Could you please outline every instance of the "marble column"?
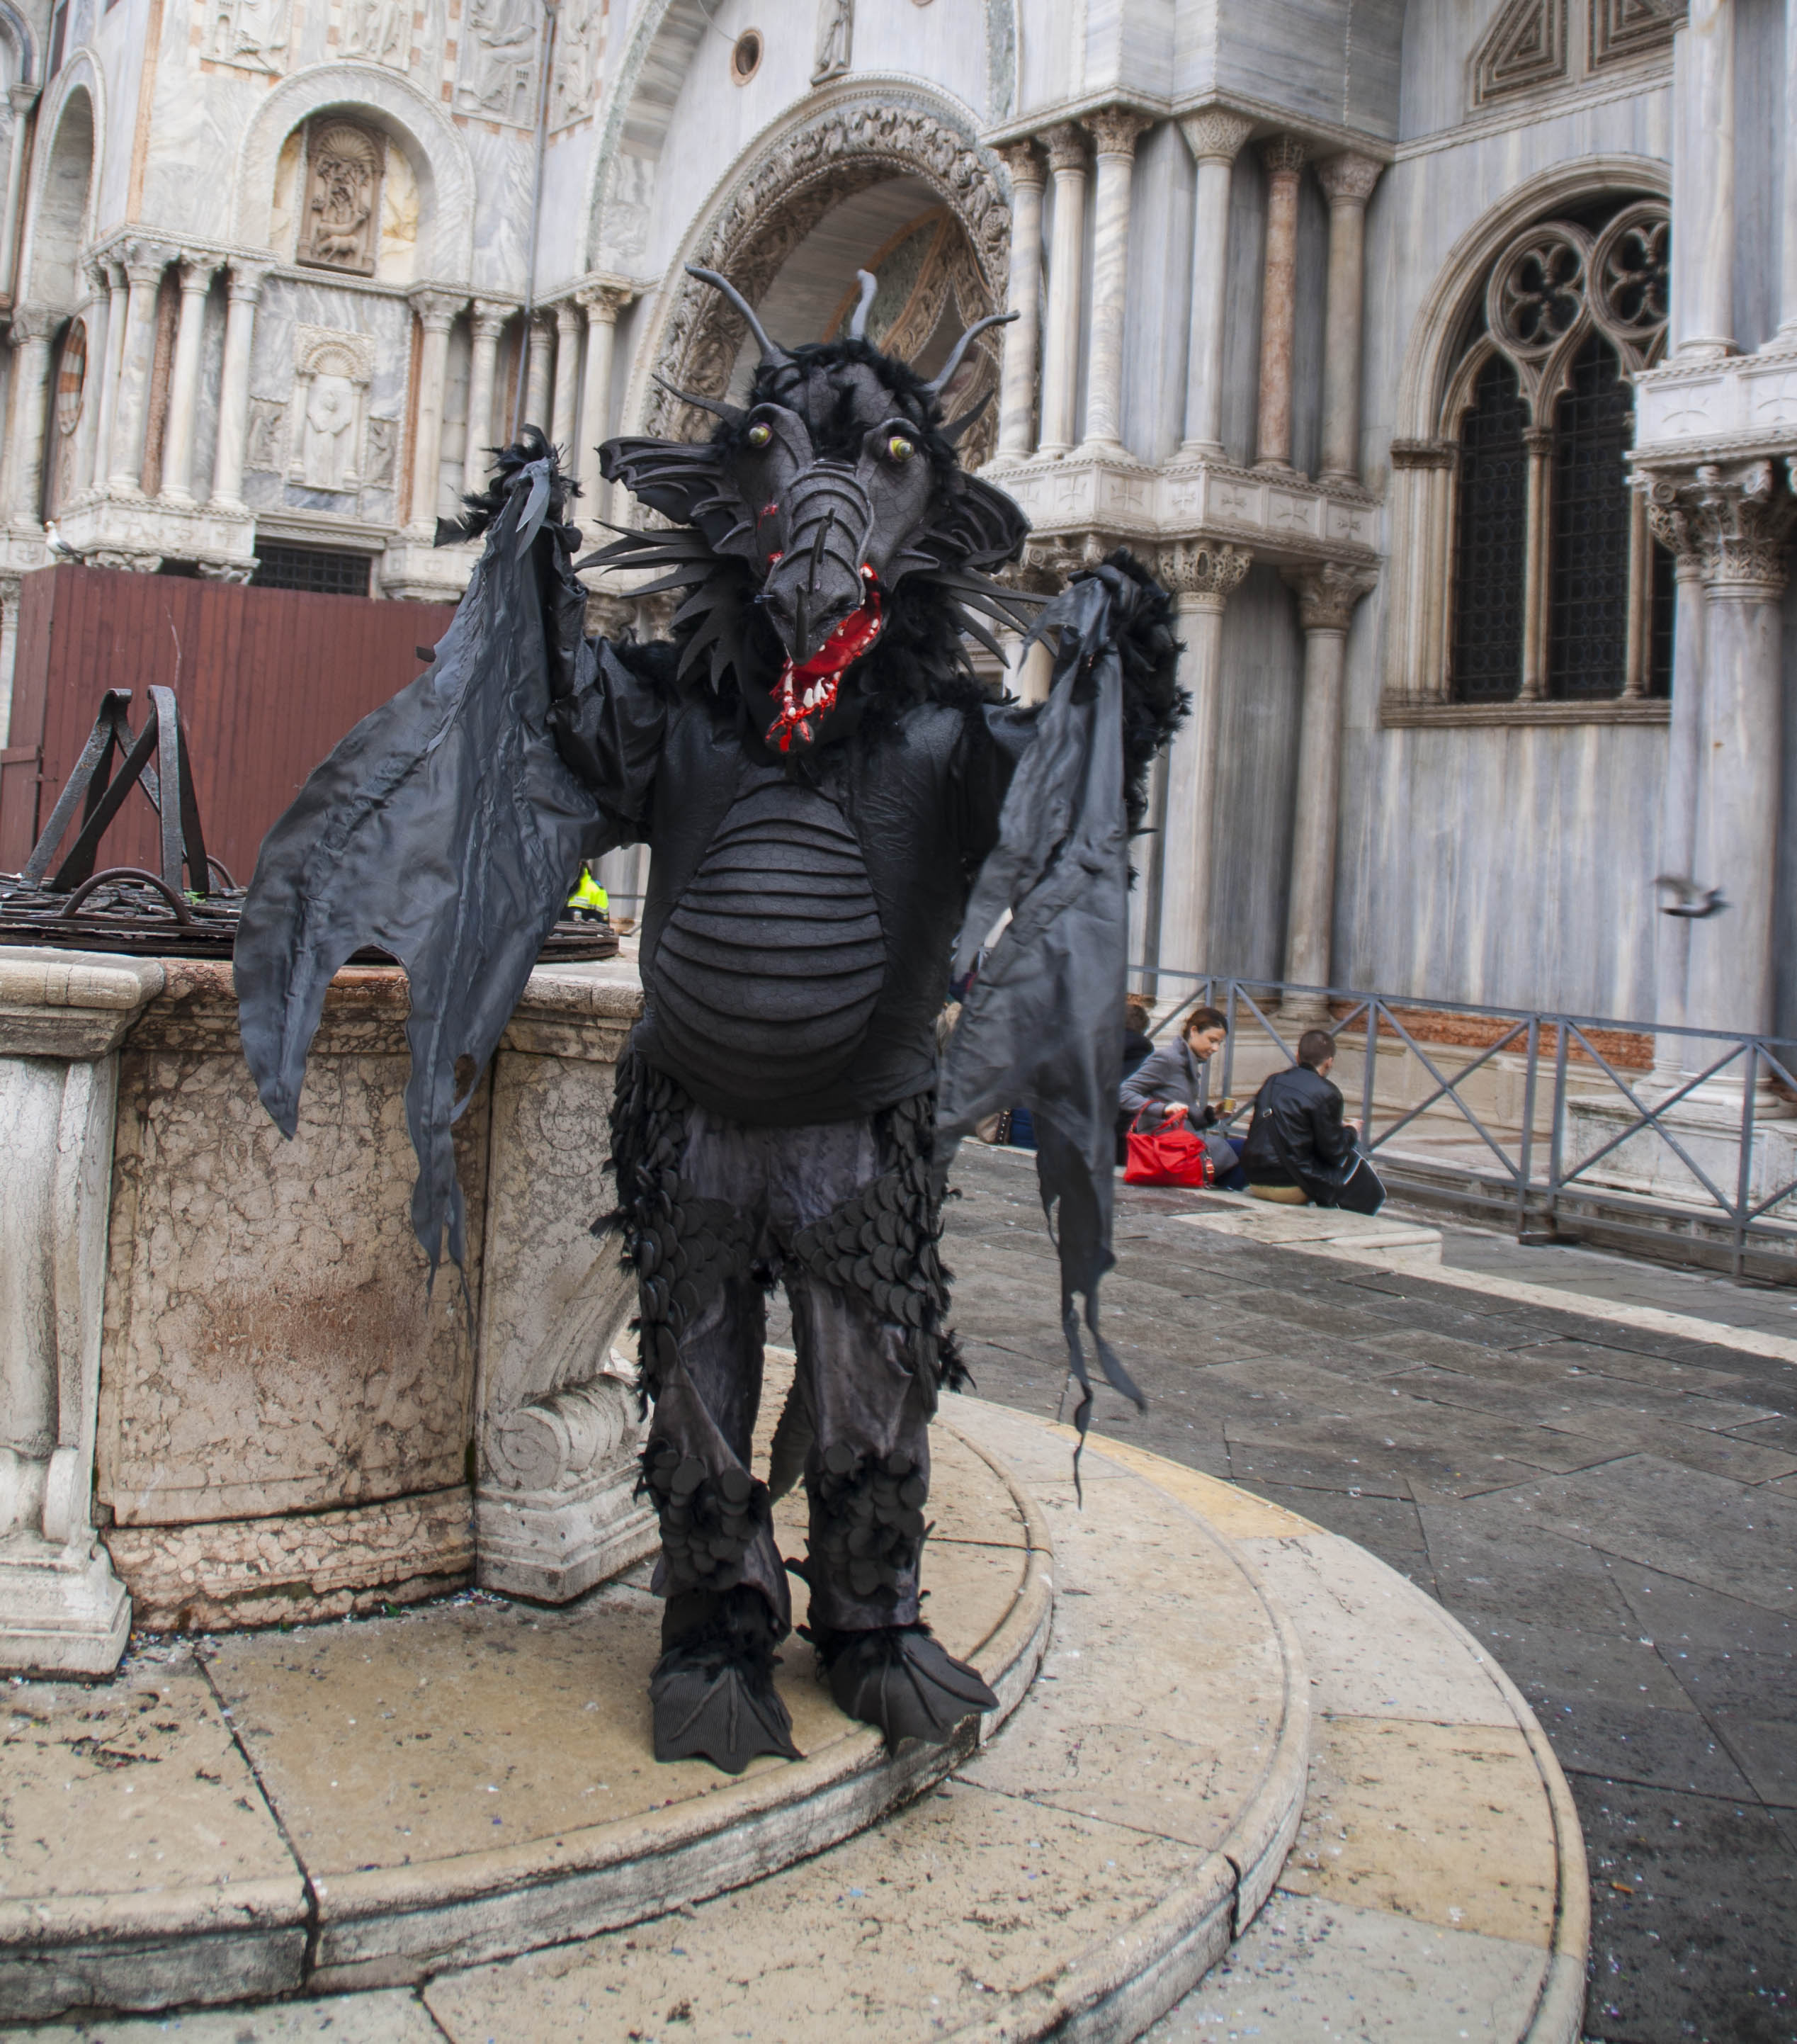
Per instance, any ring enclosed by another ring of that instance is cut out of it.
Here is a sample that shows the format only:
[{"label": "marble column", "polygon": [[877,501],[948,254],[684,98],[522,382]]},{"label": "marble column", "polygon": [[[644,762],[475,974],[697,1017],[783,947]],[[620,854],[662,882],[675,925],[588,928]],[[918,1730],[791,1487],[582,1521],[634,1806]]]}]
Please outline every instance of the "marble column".
[{"label": "marble column", "polygon": [[1007,145],[998,152],[1010,175],[1012,197],[1007,309],[1017,315],[1004,329],[1000,382],[997,453],[1009,459],[1024,459],[1031,451],[1041,320],[1042,169],[1034,144],[1027,139]]},{"label": "marble column", "polygon": [[1190,319],[1182,456],[1222,459],[1225,452],[1220,437],[1227,302],[1230,204],[1234,162],[1254,125],[1249,119],[1221,109],[1183,117],[1178,124],[1196,163]]},{"label": "marble column", "polygon": [[1084,124],[1093,136],[1096,161],[1093,268],[1085,427],[1081,452],[1104,459],[1127,459],[1121,437],[1122,390],[1133,163],[1137,137],[1151,124],[1147,117],[1115,106],[1087,117]]},{"label": "marble column", "polygon": [[1675,74],[1675,285],[1672,320],[1674,348],[1680,355],[1699,358],[1723,356],[1734,352],[1733,291],[1735,248],[1735,17],[1734,0],[1691,0],[1685,24],[1677,33]]},{"label": "marble column", "polygon": [[136,242],[125,249],[124,266],[129,285],[123,343],[109,452],[109,494],[129,498],[140,496],[148,393],[156,348],[157,296],[162,275],[172,256],[171,250]]},{"label": "marble column", "polygon": [[[1210,956],[1211,835],[1216,800],[1218,743],[1220,728],[1222,632],[1226,601],[1246,574],[1253,557],[1244,548],[1202,542],[1182,542],[1162,548],[1158,559],[1160,579],[1175,595],[1179,614],[1176,635],[1184,644],[1178,680],[1192,697],[1192,713],[1175,737],[1168,763],[1158,951],[1160,970],[1189,974],[1211,970],[1220,962]],[[1188,978],[1159,991],[1180,997],[1191,990]]]},{"label": "marble column", "polygon": [[51,337],[62,320],[60,313],[44,307],[23,306],[14,309],[10,322],[13,355],[6,465],[7,478],[6,521],[16,530],[33,533],[41,529],[44,455],[51,394]]},{"label": "marble column", "polygon": [[1063,123],[1050,129],[1042,137],[1053,176],[1054,202],[1042,359],[1039,451],[1052,455],[1066,454],[1073,444],[1082,291],[1082,256],[1086,152],[1084,133],[1075,124]]},{"label": "marble column", "polygon": [[450,332],[455,319],[469,302],[457,294],[425,288],[409,294],[423,331],[416,403],[409,523],[416,532],[434,534],[440,489],[441,438]]},{"label": "marble column", "polygon": [[[1672,683],[1666,771],[1662,790],[1657,874],[1689,880],[1694,871],[1703,723],[1705,601],[1703,559],[1691,523],[1678,508],[1676,490],[1662,483],[1663,501],[1649,498],[1649,517],[1657,536],[1675,551],[1676,595]],[[1684,1024],[1691,919],[1655,913],[1655,1020],[1678,1027]],[[1684,1064],[1684,1039],[1671,1036],[1656,1039],[1655,1082],[1669,1087],[1676,1085]],[[1661,897],[1654,902],[1657,910],[1670,905]]]},{"label": "marble column", "polygon": [[255,316],[267,270],[266,265],[233,260],[228,270],[227,314],[220,386],[219,414],[210,500],[212,509],[226,512],[243,512],[243,485],[248,438],[250,387]]},{"label": "marble column", "polygon": [[1307,151],[1306,144],[1296,137],[1279,136],[1264,144],[1261,154],[1268,171],[1268,198],[1264,263],[1255,466],[1288,471],[1292,465],[1292,394],[1296,305],[1296,269],[1299,183]]},{"label": "marble column", "polygon": [[555,308],[556,336],[551,437],[566,462],[573,463],[579,385],[580,335],[584,323],[578,307],[570,300],[563,300]]},{"label": "marble column", "polygon": [[[1305,650],[1284,973],[1285,981],[1308,988],[1330,985],[1340,778],[1341,730],[1346,640],[1354,608],[1377,583],[1377,573],[1370,568],[1329,564],[1282,571],[1283,578],[1297,594]],[[1327,1004],[1320,995],[1285,996],[1281,1012],[1289,1020],[1307,1022],[1325,1020]]]},{"label": "marble column", "polygon": [[551,420],[551,328],[546,317],[536,313],[526,321],[527,360],[523,424],[533,424],[547,432]]},{"label": "marble column", "polygon": [[1359,481],[1360,392],[1363,344],[1365,208],[1383,167],[1373,159],[1348,152],[1320,163],[1317,176],[1329,207],[1328,263],[1326,298],[1321,472],[1323,480]]},{"label": "marble column", "polygon": [[177,505],[193,504],[192,472],[205,305],[218,259],[184,252],[179,270],[181,299],[171,374],[169,403],[163,439],[162,497]]},{"label": "marble column", "polygon": [[635,294],[622,286],[600,286],[585,288],[576,297],[586,317],[586,339],[578,442],[574,451],[574,471],[591,506],[590,517],[595,520],[604,517],[605,486],[601,475],[597,449],[609,430],[617,316]]},{"label": "marble column", "polygon": [[1797,0],[1785,0],[1784,29],[1783,159],[1781,189],[1781,226],[1780,321],[1776,336],[1767,345],[1782,352],[1797,351]]},{"label": "marble column", "polygon": [[106,266],[98,263],[87,265],[85,271],[90,295],[82,315],[87,333],[86,357],[79,417],[75,432],[73,468],[73,491],[77,496],[92,488],[95,478],[97,452],[101,446],[100,428],[109,340],[109,297]]},{"label": "marble column", "polygon": [[1526,461],[1523,620],[1523,672],[1519,699],[1530,702],[1544,699],[1546,694],[1552,532],[1549,513],[1553,436],[1550,426],[1526,427],[1522,436]]},{"label": "marble column", "polygon": [[461,489],[463,495],[478,494],[486,485],[495,436],[492,420],[497,343],[512,308],[504,302],[477,299],[473,302],[470,321],[470,366],[464,464]]},{"label": "marble column", "polygon": [[90,478],[92,487],[104,492],[111,471],[111,450],[124,350],[128,302],[128,287],[122,263],[110,259],[102,264],[106,280],[108,307],[103,359],[99,362],[98,408],[95,426],[94,461]]},{"label": "marble column", "polygon": [[11,115],[6,175],[3,215],[0,213],[0,290],[10,294],[14,290],[14,271],[17,258],[26,137],[30,113],[40,95],[40,86],[17,84],[7,90]]},{"label": "marble column", "polygon": [[1776,862],[1770,855],[1779,834],[1783,704],[1780,605],[1788,565],[1784,554],[1797,507],[1780,464],[1761,459],[1727,468],[1706,466],[1675,486],[1671,501],[1688,521],[1702,555],[1704,597],[1692,880],[1699,889],[1720,888],[1726,910],[1691,922],[1684,1008],[1687,1024],[1765,1033],[1773,1026]]}]

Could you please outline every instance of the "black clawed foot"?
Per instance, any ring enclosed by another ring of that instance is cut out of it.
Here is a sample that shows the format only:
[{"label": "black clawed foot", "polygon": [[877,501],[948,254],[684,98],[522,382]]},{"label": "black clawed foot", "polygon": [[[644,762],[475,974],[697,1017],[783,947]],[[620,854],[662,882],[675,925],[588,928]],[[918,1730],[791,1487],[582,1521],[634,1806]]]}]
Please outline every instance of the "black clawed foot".
[{"label": "black clawed foot", "polygon": [[731,1774],[740,1773],[751,1759],[766,1753],[793,1760],[802,1757],[792,1742],[790,1716],[774,1685],[774,1629],[762,1599],[753,1591],[736,1590],[721,1598],[702,1597],[706,1609],[672,1639],[664,1622],[664,1649],[651,1681],[655,1754],[658,1762],[701,1758]]},{"label": "black clawed foot", "polygon": [[889,1751],[907,1736],[939,1744],[967,1717],[997,1708],[998,1699],[974,1669],[950,1657],[925,1627],[919,1625],[862,1631],[821,1634],[816,1641],[833,1697],[843,1712],[872,1726],[885,1735]]}]

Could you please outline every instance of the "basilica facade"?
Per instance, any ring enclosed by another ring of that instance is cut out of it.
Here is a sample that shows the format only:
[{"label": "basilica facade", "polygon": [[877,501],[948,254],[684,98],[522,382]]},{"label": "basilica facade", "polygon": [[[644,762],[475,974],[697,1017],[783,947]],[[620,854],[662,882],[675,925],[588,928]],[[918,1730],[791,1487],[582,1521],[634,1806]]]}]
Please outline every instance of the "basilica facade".
[{"label": "basilica facade", "polygon": [[[1797,1029],[1797,958],[1779,939],[1797,898],[1797,624],[1787,590],[1797,434],[1797,0],[0,0],[6,95],[0,279],[7,293],[0,695],[6,694],[17,577],[54,558],[398,599],[454,595],[470,559],[432,536],[520,420],[539,421],[571,453],[589,521],[630,515],[598,478],[595,444],[612,432],[702,429],[681,390],[719,396],[747,375],[741,324],[684,266],[727,274],[780,339],[827,338],[851,310],[858,267],[878,275],[869,335],[931,372],[966,321],[1012,309],[962,365],[954,398],[991,398],[968,455],[1019,498],[1035,529],[1021,578],[1039,588],[1126,543],[1177,593],[1193,715],[1160,777],[1134,912],[1133,953],[1171,996],[1196,971],[1749,1030]],[[608,628],[666,624],[655,600],[596,582],[593,612]],[[1676,882],[1721,893],[1723,912],[1668,918]]]}]

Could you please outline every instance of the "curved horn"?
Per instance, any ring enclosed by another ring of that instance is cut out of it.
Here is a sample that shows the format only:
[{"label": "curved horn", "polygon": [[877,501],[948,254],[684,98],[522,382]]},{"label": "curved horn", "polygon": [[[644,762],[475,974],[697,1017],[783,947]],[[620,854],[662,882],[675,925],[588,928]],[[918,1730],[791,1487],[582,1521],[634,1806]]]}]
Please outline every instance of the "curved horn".
[{"label": "curved horn", "polygon": [[685,266],[688,275],[708,284],[726,296],[745,320],[760,348],[763,362],[785,362],[791,359],[787,352],[768,338],[755,312],[735,287],[724,276],[714,271],[690,264]]},{"label": "curved horn", "polygon": [[987,316],[966,329],[955,344],[943,370],[925,388],[929,395],[939,397],[957,371],[969,346],[979,334],[989,328],[1017,319],[1020,317],[1020,312],[1014,311]]},{"label": "curved horn", "polygon": [[866,339],[866,322],[877,289],[877,279],[874,274],[865,270],[858,270],[857,275],[860,287],[859,299],[850,321],[847,338],[856,341]]}]

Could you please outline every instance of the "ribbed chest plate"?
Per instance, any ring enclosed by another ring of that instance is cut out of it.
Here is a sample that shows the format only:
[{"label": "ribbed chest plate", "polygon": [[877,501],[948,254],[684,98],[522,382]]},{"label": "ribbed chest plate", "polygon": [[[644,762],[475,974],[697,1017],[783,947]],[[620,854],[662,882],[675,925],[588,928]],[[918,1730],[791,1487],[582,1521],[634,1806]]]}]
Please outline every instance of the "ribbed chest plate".
[{"label": "ribbed chest plate", "polygon": [[835,805],[816,791],[783,781],[751,790],[734,804],[663,928],[652,968],[656,1024],[673,1052],[694,1069],[713,1073],[728,1091],[770,1101],[812,1091],[838,1077],[862,1040],[882,991],[886,956],[879,915],[860,847]]}]

